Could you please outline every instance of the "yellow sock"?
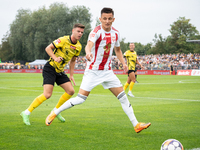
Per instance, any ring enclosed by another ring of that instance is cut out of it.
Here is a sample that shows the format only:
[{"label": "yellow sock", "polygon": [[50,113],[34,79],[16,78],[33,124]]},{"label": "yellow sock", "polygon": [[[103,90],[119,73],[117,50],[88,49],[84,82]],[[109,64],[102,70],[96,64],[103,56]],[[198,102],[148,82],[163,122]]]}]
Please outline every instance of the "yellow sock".
[{"label": "yellow sock", "polygon": [[133,87],[135,83],[133,82],[131,82],[129,87],[129,91],[132,91]]},{"label": "yellow sock", "polygon": [[69,94],[65,92],[60,98],[58,104],[57,102],[56,108],[58,108],[64,103],[71,98],[72,95],[69,95]]},{"label": "yellow sock", "polygon": [[126,90],[129,85],[130,84],[126,82],[123,88],[124,88],[124,92]]},{"label": "yellow sock", "polygon": [[31,112],[36,108],[43,102],[46,100],[46,97],[42,94],[40,95],[34,99],[34,100],[28,108],[29,111]]}]

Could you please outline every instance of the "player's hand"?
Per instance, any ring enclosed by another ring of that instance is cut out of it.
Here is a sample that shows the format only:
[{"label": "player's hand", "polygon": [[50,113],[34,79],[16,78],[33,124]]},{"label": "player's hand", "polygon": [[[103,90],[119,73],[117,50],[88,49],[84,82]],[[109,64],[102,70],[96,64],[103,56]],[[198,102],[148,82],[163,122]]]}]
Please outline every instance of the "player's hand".
[{"label": "player's hand", "polygon": [[124,71],[127,72],[128,72],[128,68],[126,64],[124,64],[123,67]]},{"label": "player's hand", "polygon": [[70,82],[71,80],[73,82],[74,86],[76,86],[75,81],[73,77],[74,76],[70,76],[69,80],[70,78]]},{"label": "player's hand", "polygon": [[93,57],[92,53],[87,53],[86,55],[86,59],[89,61],[91,61],[91,60]]},{"label": "player's hand", "polygon": [[53,61],[55,61],[59,63],[64,59],[62,57],[58,57]]}]

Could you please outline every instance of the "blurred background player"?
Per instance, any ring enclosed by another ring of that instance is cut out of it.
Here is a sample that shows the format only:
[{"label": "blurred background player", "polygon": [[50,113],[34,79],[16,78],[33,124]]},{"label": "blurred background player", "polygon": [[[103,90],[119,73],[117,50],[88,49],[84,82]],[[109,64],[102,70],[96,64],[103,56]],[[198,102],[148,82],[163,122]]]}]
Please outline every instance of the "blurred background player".
[{"label": "blurred background player", "polygon": [[[42,94],[35,98],[29,107],[24,111],[22,111],[20,115],[22,116],[23,120],[23,121],[26,125],[30,125],[29,116],[33,110],[39,106],[43,102],[51,97],[53,90],[55,81],[60,87],[62,87],[65,91],[65,92],[60,98],[56,106],[53,110],[55,110],[58,108],[73,95],[75,91],[74,90],[72,83],[70,81],[72,80],[75,86],[75,81],[73,77],[74,69],[76,58],[80,54],[82,47],[82,46],[79,41],[83,34],[85,26],[81,24],[75,24],[73,27],[71,36],[65,36],[61,37],[54,41],[49,45],[45,49],[47,53],[50,57],[49,61],[46,63],[43,69],[43,94]],[[64,73],[64,69],[65,65],[70,61],[70,68],[69,66],[70,73],[70,77],[69,77]],[[61,122],[65,122],[65,119],[60,115],[56,116]]]},{"label": "blurred background player", "polygon": [[133,93],[132,95],[132,90],[134,85],[136,81],[136,76],[137,76],[136,72],[137,72],[136,64],[139,64],[142,69],[143,67],[139,62],[137,58],[137,54],[135,50],[134,52],[135,47],[134,43],[130,43],[129,46],[130,50],[127,50],[124,54],[125,57],[127,61],[128,71],[128,77],[127,81],[124,86],[124,91],[126,90],[129,85],[128,97],[129,96],[134,97]]},{"label": "blurred background player", "polygon": [[98,85],[102,84],[105,89],[109,89],[117,98],[119,100],[124,111],[127,115],[132,123],[136,132],[138,133],[144,129],[148,128],[152,123],[138,123],[138,122],[134,114],[133,109],[123,89],[123,87],[120,81],[114,73],[111,68],[111,58],[114,49],[116,54],[116,55],[119,60],[123,65],[125,71],[128,71],[127,65],[125,64],[122,52],[120,46],[119,33],[112,25],[115,19],[113,10],[110,8],[103,8],[101,11],[101,16],[99,19],[102,24],[98,26],[93,30],[91,31],[88,37],[88,41],[85,48],[87,63],[87,65],[78,94],[76,97],[72,98],[64,103],[61,107],[53,111],[47,116],[46,121],[46,125],[49,126],[57,115],[59,115],[60,112],[79,104],[83,103],[89,95],[91,90]]}]

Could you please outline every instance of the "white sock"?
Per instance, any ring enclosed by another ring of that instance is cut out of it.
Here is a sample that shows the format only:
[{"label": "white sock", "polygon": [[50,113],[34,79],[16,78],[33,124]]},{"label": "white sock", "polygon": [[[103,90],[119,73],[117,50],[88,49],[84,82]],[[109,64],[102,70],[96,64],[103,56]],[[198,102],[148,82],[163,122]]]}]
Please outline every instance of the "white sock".
[{"label": "white sock", "polygon": [[62,105],[58,108],[59,109],[54,110],[54,112],[57,116],[58,114],[66,109],[70,108],[76,105],[83,103],[87,98],[88,97],[83,95],[79,94],[77,96],[68,100]]},{"label": "white sock", "polygon": [[121,105],[125,113],[126,113],[134,127],[138,124],[138,122],[134,114],[133,109],[124,91],[122,91],[117,97],[121,103]]},{"label": "white sock", "polygon": [[27,109],[26,108],[25,113],[26,115],[30,115],[32,113]]}]

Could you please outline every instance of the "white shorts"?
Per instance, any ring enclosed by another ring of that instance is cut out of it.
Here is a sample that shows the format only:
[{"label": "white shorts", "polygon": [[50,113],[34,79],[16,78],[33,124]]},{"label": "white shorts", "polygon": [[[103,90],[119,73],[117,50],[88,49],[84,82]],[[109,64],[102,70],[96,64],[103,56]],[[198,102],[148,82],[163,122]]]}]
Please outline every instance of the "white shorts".
[{"label": "white shorts", "polygon": [[80,88],[86,91],[90,91],[95,87],[101,83],[105,90],[106,89],[113,88],[116,87],[122,87],[122,85],[120,81],[117,77],[112,70],[96,70],[98,71],[90,70],[86,70],[84,74]]}]

